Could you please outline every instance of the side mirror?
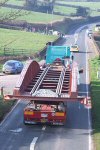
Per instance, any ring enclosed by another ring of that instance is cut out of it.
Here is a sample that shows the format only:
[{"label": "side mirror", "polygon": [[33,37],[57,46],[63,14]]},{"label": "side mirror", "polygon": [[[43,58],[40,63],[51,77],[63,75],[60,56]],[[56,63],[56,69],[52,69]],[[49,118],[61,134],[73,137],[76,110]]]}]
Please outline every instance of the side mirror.
[{"label": "side mirror", "polygon": [[47,45],[51,46],[55,44],[51,41],[52,42],[47,42],[46,45],[49,46]]},{"label": "side mirror", "polygon": [[71,58],[73,62],[74,59],[74,56],[72,54]]},{"label": "side mirror", "polygon": [[81,73],[83,73],[83,69],[80,69],[79,71],[79,75]]}]

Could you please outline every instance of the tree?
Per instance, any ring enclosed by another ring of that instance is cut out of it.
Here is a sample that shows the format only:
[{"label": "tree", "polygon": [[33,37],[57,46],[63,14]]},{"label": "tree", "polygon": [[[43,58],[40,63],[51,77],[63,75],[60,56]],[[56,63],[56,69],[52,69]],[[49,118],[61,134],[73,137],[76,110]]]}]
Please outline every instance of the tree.
[{"label": "tree", "polygon": [[44,5],[47,9],[47,11],[52,12],[54,7],[55,1],[56,0],[44,0]]},{"label": "tree", "polygon": [[[23,9],[19,9],[15,11],[16,10],[11,9],[9,13],[3,13],[5,12],[1,13],[0,14],[0,23],[7,22],[13,20],[14,20],[19,17],[25,15],[30,14],[28,13],[27,12],[22,10]],[[2,9],[9,0],[2,0],[4,1],[0,1],[0,9]]]},{"label": "tree", "polygon": [[38,6],[38,0],[25,0],[25,5],[30,8],[34,8]]},{"label": "tree", "polygon": [[51,12],[52,12],[54,7],[55,1],[56,0],[26,0],[26,6],[30,8],[31,9],[40,11],[44,12],[48,12],[46,11]]},{"label": "tree", "polygon": [[90,12],[90,9],[88,8],[83,7],[79,6],[77,9],[76,15],[79,16],[85,17],[89,16]]}]

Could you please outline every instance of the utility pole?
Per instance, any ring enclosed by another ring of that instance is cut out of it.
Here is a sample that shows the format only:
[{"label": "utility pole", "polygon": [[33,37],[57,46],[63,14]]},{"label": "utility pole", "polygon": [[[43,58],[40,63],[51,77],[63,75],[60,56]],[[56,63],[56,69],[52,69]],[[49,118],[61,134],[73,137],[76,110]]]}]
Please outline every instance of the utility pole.
[{"label": "utility pole", "polygon": [[[48,23],[47,21],[46,28],[46,34],[48,34]],[[48,9],[47,11],[47,20],[48,18]]]},{"label": "utility pole", "polygon": [[52,11],[52,15],[51,24],[51,28],[53,24],[53,9]]}]

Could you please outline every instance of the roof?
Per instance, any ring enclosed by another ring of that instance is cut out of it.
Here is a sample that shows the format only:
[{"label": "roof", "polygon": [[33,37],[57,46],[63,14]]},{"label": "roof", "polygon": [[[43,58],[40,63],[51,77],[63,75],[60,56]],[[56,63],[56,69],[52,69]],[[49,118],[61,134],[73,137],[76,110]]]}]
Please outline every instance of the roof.
[{"label": "roof", "polygon": [[7,60],[9,61],[5,61],[8,62],[15,63],[16,62],[20,62],[17,60]]},{"label": "roof", "polygon": [[62,61],[63,57],[68,56],[70,57],[71,53],[70,55],[70,47],[68,46],[49,46],[47,47],[46,56],[46,64],[51,64],[58,58],[60,58]]}]

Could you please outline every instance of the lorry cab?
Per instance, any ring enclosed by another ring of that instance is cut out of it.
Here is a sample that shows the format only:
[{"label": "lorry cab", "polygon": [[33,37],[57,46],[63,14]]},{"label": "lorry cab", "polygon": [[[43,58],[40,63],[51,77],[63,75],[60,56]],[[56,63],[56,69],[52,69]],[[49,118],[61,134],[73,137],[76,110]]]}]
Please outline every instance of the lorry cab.
[{"label": "lorry cab", "polygon": [[25,107],[24,112],[24,123],[27,124],[44,124],[59,125],[64,125],[66,118],[66,104],[65,106],[64,102],[36,102],[32,101]]}]

